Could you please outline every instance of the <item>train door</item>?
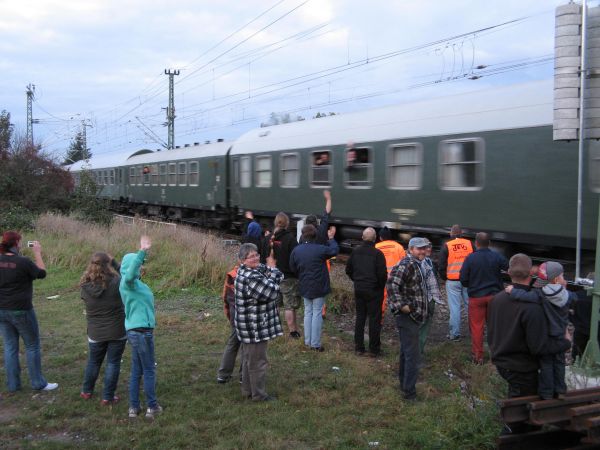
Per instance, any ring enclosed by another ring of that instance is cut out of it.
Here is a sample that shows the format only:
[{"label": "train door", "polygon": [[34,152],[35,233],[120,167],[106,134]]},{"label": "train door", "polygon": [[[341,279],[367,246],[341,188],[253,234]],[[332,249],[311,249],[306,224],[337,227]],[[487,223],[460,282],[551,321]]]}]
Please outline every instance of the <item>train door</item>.
[{"label": "train door", "polygon": [[240,157],[234,156],[231,160],[231,169],[232,171],[230,181],[230,190],[231,188],[230,197],[230,206],[238,207],[241,203],[240,178]]}]

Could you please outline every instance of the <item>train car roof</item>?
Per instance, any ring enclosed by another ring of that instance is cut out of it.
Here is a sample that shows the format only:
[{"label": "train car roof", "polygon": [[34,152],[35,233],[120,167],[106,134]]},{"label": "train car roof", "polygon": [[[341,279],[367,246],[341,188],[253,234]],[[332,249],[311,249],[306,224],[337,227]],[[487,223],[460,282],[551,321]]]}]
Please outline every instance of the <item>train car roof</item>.
[{"label": "train car roof", "polygon": [[141,149],[130,154],[128,153],[113,154],[113,153],[94,156],[88,160],[82,160],[70,165],[66,166],[66,168],[72,171],[79,171],[83,169],[90,170],[109,168],[112,168],[124,165],[129,158],[138,155],[148,153],[153,153],[153,151],[148,149]]},{"label": "train car roof", "polygon": [[206,144],[192,145],[185,147],[176,149],[131,156],[123,165],[146,164],[161,162],[189,159],[195,159],[216,156],[224,156],[233,143],[224,141]]},{"label": "train car roof", "polygon": [[315,147],[396,139],[410,139],[429,136],[452,135],[497,130],[541,126],[551,124],[553,119],[553,80],[545,80],[516,85],[491,88],[415,102],[396,105],[362,112],[350,113],[255,129],[243,134],[233,145],[231,155]]}]

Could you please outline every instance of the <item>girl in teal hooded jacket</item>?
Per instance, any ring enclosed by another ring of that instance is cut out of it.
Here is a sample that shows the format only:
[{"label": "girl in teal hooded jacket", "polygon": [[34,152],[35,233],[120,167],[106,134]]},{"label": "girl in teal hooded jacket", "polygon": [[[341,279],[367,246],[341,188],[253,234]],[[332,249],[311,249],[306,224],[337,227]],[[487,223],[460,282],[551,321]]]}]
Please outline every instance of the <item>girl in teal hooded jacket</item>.
[{"label": "girl in teal hooded jacket", "polygon": [[123,258],[121,266],[121,280],[119,289],[125,310],[125,326],[127,333],[127,338],[132,350],[131,372],[129,382],[129,418],[136,418],[141,412],[139,393],[141,376],[144,377],[143,387],[147,405],[146,418],[152,419],[158,414],[162,412],[162,408],[158,403],[155,391],[156,375],[153,332],[155,325],[154,297],[150,288],[140,280],[141,269],[151,244],[150,238],[142,236],[140,243],[140,250],[136,253],[126,254]]}]

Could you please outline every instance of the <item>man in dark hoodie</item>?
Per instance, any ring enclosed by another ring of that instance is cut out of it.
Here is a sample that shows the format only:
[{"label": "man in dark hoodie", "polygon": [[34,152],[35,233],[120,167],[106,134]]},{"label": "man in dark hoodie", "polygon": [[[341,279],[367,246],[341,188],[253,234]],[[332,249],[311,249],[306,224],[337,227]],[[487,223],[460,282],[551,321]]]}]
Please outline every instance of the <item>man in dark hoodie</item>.
[{"label": "man in dark hoodie", "polygon": [[346,265],[346,273],[354,283],[356,314],[354,337],[355,347],[355,352],[361,356],[365,351],[364,338],[364,329],[367,315],[369,319],[369,355],[375,357],[380,354],[380,339],[383,295],[387,279],[387,271],[385,257],[382,252],[375,247],[376,233],[373,228],[369,227],[363,231],[362,237],[363,241],[362,245],[354,249]]},{"label": "man in dark hoodie", "polygon": [[290,256],[293,250],[298,244],[294,234],[289,231],[289,218],[284,212],[279,212],[276,216],[274,222],[274,231],[271,240],[273,255],[276,261],[276,267],[284,274],[284,278],[280,285],[280,298],[282,298],[285,311],[285,317],[288,327],[290,337],[297,339],[301,336],[298,330],[296,311],[300,308],[301,303],[301,299],[298,288],[298,280],[294,273],[290,270]]}]

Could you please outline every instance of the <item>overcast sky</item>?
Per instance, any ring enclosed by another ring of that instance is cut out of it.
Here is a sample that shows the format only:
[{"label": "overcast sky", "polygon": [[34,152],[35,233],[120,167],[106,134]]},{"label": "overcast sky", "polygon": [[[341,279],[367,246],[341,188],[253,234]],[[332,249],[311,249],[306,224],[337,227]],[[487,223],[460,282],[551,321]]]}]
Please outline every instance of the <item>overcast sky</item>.
[{"label": "overcast sky", "polygon": [[508,84],[552,77],[554,8],[567,0],[372,0],[247,0],[236,2],[197,0],[0,0],[0,108],[9,111],[18,134],[26,134],[26,85],[35,84],[34,118],[41,123],[34,125],[34,139],[47,150],[62,157],[83,120],[87,121],[88,145],[94,155],[159,148],[167,139],[164,108],[168,103],[168,79],[163,70],[178,69],[181,74],[175,77],[175,143],[179,145],[221,138],[232,139],[268,120],[271,111],[310,118],[319,112],[343,113],[497,84]]}]

